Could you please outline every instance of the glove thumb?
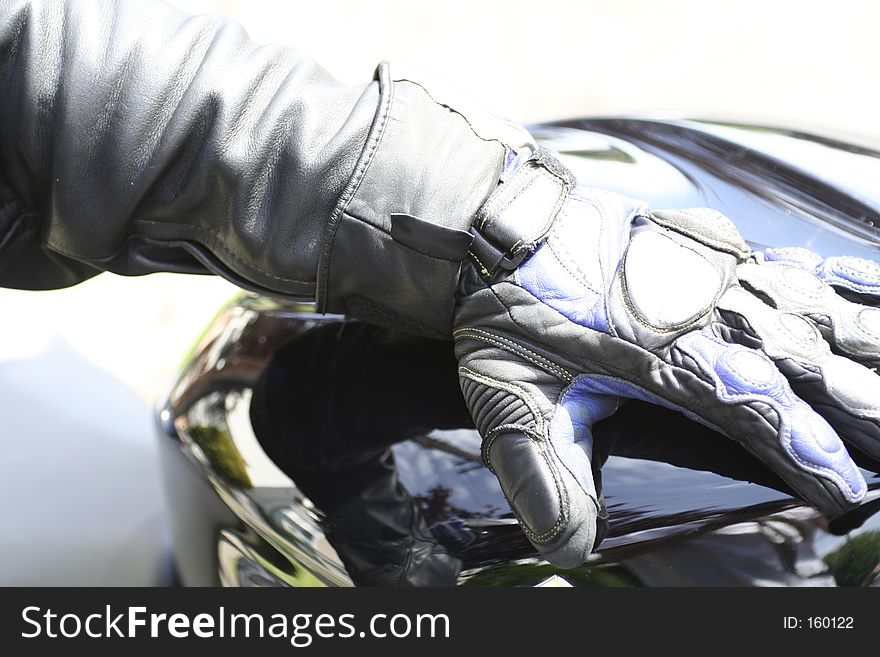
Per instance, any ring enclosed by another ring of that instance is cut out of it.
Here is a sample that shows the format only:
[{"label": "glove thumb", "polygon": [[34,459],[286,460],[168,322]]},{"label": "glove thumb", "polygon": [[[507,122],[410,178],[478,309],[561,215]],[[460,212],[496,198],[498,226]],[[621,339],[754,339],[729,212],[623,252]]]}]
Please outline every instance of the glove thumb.
[{"label": "glove thumb", "polygon": [[582,564],[605,535],[607,528],[607,512],[598,485],[598,464],[593,463],[592,424],[616,411],[619,404],[618,397],[580,391],[573,387],[564,392],[555,405],[548,422],[543,422],[543,431],[535,427],[504,427],[484,442],[483,457],[487,465],[497,476],[504,494],[518,518],[524,532],[541,555],[555,566],[568,569]]}]

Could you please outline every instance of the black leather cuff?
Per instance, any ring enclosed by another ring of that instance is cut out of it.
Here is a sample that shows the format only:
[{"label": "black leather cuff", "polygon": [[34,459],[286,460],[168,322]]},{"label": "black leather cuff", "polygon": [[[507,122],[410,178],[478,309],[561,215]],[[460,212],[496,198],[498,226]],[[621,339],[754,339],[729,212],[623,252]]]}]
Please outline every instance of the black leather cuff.
[{"label": "black leather cuff", "polygon": [[317,286],[318,311],[341,312],[372,322],[435,337],[449,337],[460,270],[471,243],[470,229],[479,209],[497,186],[507,151],[534,148],[530,136],[523,129],[496,118],[423,75],[411,75],[383,63],[377,71],[380,90],[380,105],[355,171],[326,228],[319,263]]}]

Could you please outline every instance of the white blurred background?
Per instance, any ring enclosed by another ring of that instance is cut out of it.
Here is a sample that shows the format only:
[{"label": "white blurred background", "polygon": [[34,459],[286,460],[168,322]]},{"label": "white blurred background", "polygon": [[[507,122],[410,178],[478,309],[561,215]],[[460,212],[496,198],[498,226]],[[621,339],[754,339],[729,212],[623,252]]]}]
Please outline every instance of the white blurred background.
[{"label": "white blurred background", "polygon": [[[354,85],[368,80],[381,59],[405,60],[453,81],[507,117],[522,122],[597,114],[660,111],[754,119],[880,137],[878,122],[877,44],[880,4],[866,1],[754,0],[711,2],[696,0],[564,0],[322,1],[244,0],[173,0],[172,4],[192,13],[221,13],[242,23],[257,42],[285,42],[311,55],[340,80]],[[220,304],[235,292],[232,286],[213,278],[159,275],[135,279],[104,275],[70,290],[37,293],[0,290],[0,424],[5,456],[0,462],[4,516],[8,530],[0,538],[0,584],[140,584],[158,581],[162,577],[163,511],[153,446],[151,406],[169,383],[179,360]]]}]

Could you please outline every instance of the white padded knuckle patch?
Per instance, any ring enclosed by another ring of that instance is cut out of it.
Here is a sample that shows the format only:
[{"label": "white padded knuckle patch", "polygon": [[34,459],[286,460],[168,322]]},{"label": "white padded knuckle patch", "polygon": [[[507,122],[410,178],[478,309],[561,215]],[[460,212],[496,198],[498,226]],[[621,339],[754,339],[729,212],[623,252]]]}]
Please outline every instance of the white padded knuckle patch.
[{"label": "white padded knuckle patch", "polygon": [[835,356],[824,360],[821,365],[823,375],[834,396],[842,402],[849,410],[873,417],[880,415],[880,377],[869,369],[847,359]]},{"label": "white padded knuckle patch", "polygon": [[660,233],[646,231],[636,234],[629,246],[624,265],[625,287],[631,311],[641,320],[660,329],[671,329],[689,324],[708,311],[721,289],[722,281],[720,274],[710,262],[694,251],[682,246],[672,239]]},{"label": "white padded knuckle patch", "polygon": [[838,268],[849,275],[861,278],[869,278],[880,279],[880,266],[875,262],[865,259],[852,256],[843,256],[838,259],[837,264]]},{"label": "white padded knuckle patch", "polygon": [[780,268],[781,274],[787,284],[795,290],[809,297],[819,297],[824,294],[826,287],[819,277],[812,273],[804,270],[790,267]]},{"label": "white padded knuckle patch", "polygon": [[818,344],[821,339],[821,336],[817,328],[808,320],[800,315],[789,313],[784,313],[779,315],[779,323],[782,329],[783,334],[796,340],[806,346],[812,346]]},{"label": "white padded knuckle patch", "polygon": [[730,364],[740,376],[757,386],[766,386],[776,381],[778,377],[778,371],[769,359],[755,350],[743,348],[731,351],[729,358]]},{"label": "white padded knuckle patch", "polygon": [[[858,318],[859,323],[862,329],[880,342],[880,309],[872,308],[865,308],[859,313]],[[878,345],[878,350],[880,350],[880,345]]]}]

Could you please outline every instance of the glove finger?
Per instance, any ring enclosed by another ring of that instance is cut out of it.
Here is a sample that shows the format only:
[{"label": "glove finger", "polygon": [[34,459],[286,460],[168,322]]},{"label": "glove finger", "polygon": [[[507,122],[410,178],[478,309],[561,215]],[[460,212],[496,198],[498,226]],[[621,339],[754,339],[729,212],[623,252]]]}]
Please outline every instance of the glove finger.
[{"label": "glove finger", "polygon": [[673,343],[670,353],[673,363],[692,372],[706,385],[691,388],[689,407],[697,420],[714,427],[739,442],[783,478],[798,494],[815,507],[832,516],[847,510],[864,497],[867,488],[859,470],[848,454],[842,442],[828,422],[794,393],[785,377],[767,356],[758,350],[727,342],[706,328],[682,335]]},{"label": "glove finger", "polygon": [[801,315],[775,309],[742,287],[732,287],[718,301],[718,308],[727,326],[733,327],[728,336],[760,347],[786,376],[795,392],[828,420],[845,439],[873,458],[880,459],[880,377],[868,368],[848,358],[834,354],[813,323]]},{"label": "glove finger", "polygon": [[607,513],[603,498],[597,488],[592,461],[592,423],[611,414],[618,406],[617,398],[605,395],[591,395],[575,390],[558,403],[543,440],[518,432],[501,434],[487,443],[483,456],[498,478],[500,485],[530,540],[543,557],[558,567],[569,568],[583,564],[607,532]]},{"label": "glove finger", "polygon": [[507,499],[518,518],[527,536],[542,556],[555,566],[568,569],[583,564],[607,532],[607,511],[597,486],[592,463],[592,428],[581,420],[591,414],[583,400],[574,402],[568,400],[559,405],[549,426],[550,436],[548,440],[537,440],[523,433],[503,433],[490,442],[484,453],[487,462],[496,475]]},{"label": "glove finger", "polygon": [[[603,541],[608,529],[608,515],[601,486],[601,459],[594,450],[592,427],[594,423],[611,416],[623,402],[619,397],[612,395],[595,394],[580,386],[577,380],[563,394],[556,406],[550,423],[548,436],[550,446],[570,475],[577,483],[574,494],[570,494],[570,499],[577,499],[583,491],[597,503],[596,532],[593,538],[593,549]],[[569,538],[558,541],[558,547],[547,546],[553,553],[551,562],[556,563],[572,563],[578,559],[582,562],[589,553],[586,549],[586,532],[589,525],[585,514],[572,510],[572,527],[580,525],[579,529]],[[589,509],[582,501],[579,506]]]},{"label": "glove finger", "polygon": [[850,256],[837,256],[824,258],[802,247],[787,247],[785,248],[770,248],[754,254],[758,263],[795,267],[814,273],[824,282],[830,285],[847,297],[851,297],[860,303],[880,307],[880,264],[867,259]]},{"label": "glove finger", "polygon": [[740,265],[737,271],[740,282],[766,300],[778,310],[800,314],[809,318],[817,327],[835,351],[874,369],[880,368],[880,307],[872,307],[853,302],[837,294],[831,286],[821,280],[816,274],[803,269],[785,266],[768,267],[753,263]]},{"label": "glove finger", "polygon": [[[549,373],[497,355],[493,360],[470,359],[469,366],[460,368],[462,392],[484,439],[483,460],[494,473],[524,532],[541,555],[554,565],[564,568],[575,567],[583,563],[604,535],[607,517],[592,466],[592,423],[614,412],[620,402],[616,396],[586,394],[573,387],[564,388],[564,383]],[[493,368],[493,372],[476,372],[474,367]]]}]

